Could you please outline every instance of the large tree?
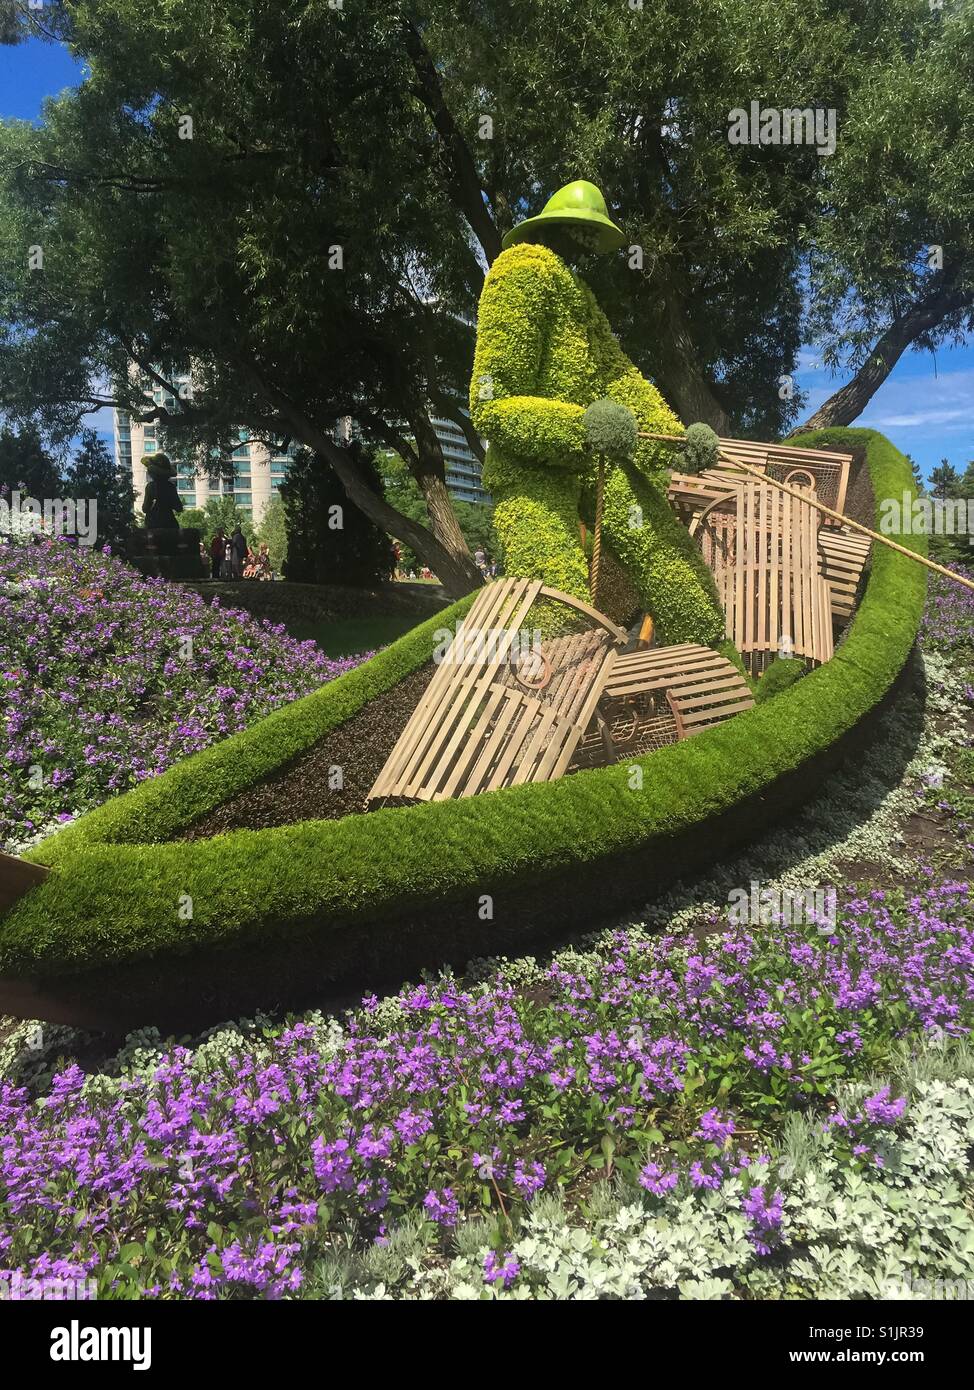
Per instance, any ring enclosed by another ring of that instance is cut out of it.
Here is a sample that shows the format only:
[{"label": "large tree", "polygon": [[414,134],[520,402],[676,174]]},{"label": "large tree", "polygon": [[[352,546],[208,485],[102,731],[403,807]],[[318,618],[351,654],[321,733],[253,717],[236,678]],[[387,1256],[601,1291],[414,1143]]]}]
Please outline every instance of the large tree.
[{"label": "large tree", "polygon": [[[810,273],[814,329],[830,361],[862,366],[857,402],[875,385],[876,336],[921,343],[964,329],[969,253],[961,225],[974,188],[965,71],[971,49],[969,3],[940,18],[916,0],[713,0],[587,6],[574,0],[492,0],[459,9],[452,0],[359,1],[336,8],[326,0],[67,0],[52,13],[21,10],[22,22],[65,35],[91,68],[82,88],[48,107],[43,127],[9,126],[0,133],[0,405],[63,432],[91,402],[120,400],[144,419],[160,419],[172,439],[228,453],[239,422],[259,436],[298,439],[330,464],[352,500],[379,525],[413,547],[455,592],[477,580],[445,487],[443,457],[429,412],[455,419],[481,447],[462,413],[477,295],[507,227],[538,208],[559,183],[581,175],[599,181],[631,239],[632,253],[593,268],[596,287],[633,358],[656,380],[683,418],[767,436],[794,425],[801,400],[788,381],[807,327]],[[763,106],[836,109],[837,153],[825,158],[811,145],[739,145],[728,141],[728,113],[757,99]],[[380,498],[332,430],[351,414],[372,442],[402,454],[423,494],[430,530]],[[170,374],[191,359],[200,386],[193,401],[179,399]],[[173,403],[147,406],[133,364]],[[943,246],[944,266],[925,272],[916,260],[930,242]],[[905,56],[927,77],[925,93],[903,79]],[[41,246],[44,268],[30,268],[29,247]]]},{"label": "large tree", "polygon": [[[177,0],[156,9],[131,0],[74,0],[48,18],[86,58],[91,74],[78,89],[47,105],[42,127],[10,122],[0,130],[0,400],[13,417],[35,418],[55,439],[72,433],[83,410],[110,403],[163,426],[171,451],[227,458],[241,423],[259,440],[300,440],[331,465],[351,500],[386,531],[402,535],[456,593],[480,582],[445,489],[443,454],[430,422],[430,408],[457,415],[469,372],[470,313],[475,303],[463,214],[428,181],[429,131],[425,111],[413,98],[400,17],[375,5],[338,10],[316,0],[286,7],[260,0]],[[393,512],[334,433],[350,415],[374,439],[404,454],[423,493],[431,530]],[[192,363],[193,396],[180,395],[175,375]]]},{"label": "large tree", "polygon": [[808,239],[811,251],[810,330],[820,342],[827,365],[852,369],[852,376],[806,421],[809,428],[845,425],[856,419],[909,347],[933,350],[945,342],[963,342],[974,327],[974,14],[970,0],[946,0],[940,4],[893,0],[882,8],[887,38],[864,51],[867,68],[850,93],[840,126],[835,156],[829,159],[821,212]]}]

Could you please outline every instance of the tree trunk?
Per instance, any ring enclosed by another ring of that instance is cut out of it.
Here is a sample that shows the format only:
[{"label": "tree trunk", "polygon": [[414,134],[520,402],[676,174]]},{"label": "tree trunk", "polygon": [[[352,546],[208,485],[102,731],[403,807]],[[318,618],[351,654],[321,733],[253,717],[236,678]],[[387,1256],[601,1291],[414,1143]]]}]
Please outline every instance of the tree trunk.
[{"label": "tree trunk", "polygon": [[[350,501],[387,534],[407,543],[425,562],[451,597],[463,597],[483,581],[468,553],[461,534],[461,552],[456,555],[429,530],[405,516],[371,489],[357,471],[346,450],[339,446],[276,386],[266,380],[254,362],[237,358],[241,372],[287,424],[295,438],[322,456],[334,470]],[[450,507],[453,523],[458,524]],[[469,563],[463,563],[464,552]]]},{"label": "tree trunk", "polygon": [[879,339],[866,361],[853,378],[830,397],[795,433],[825,428],[848,425],[862,413],[872,397],[888,376],[904,351],[922,334],[939,325],[947,315],[972,304],[974,297],[971,292],[942,286],[915,304],[892,323]]},{"label": "tree trunk", "polygon": [[427,414],[418,414],[410,420],[416,442],[416,453],[407,460],[411,471],[423,494],[434,535],[449,552],[454,561],[466,575],[468,580],[466,592],[482,583],[482,576],[471,555],[454,510],[445,481],[445,469],[441,445]]},{"label": "tree trunk", "polygon": [[659,385],[667,401],[685,424],[703,422],[711,426],[718,435],[727,436],[729,429],[728,415],[714,394],[701,367],[680,296],[680,287],[670,279],[669,287],[664,290],[664,316],[662,331],[666,339],[664,348],[660,355]]},{"label": "tree trunk", "polygon": [[492,264],[501,251],[501,238],[484,200],[482,186],[472,154],[447,104],[435,61],[424,43],[419,29],[408,19],[403,21],[404,44],[418,80],[418,95],[428,113],[441,142],[446,175],[451,195],[455,204],[463,213],[482,248],[488,264]]}]

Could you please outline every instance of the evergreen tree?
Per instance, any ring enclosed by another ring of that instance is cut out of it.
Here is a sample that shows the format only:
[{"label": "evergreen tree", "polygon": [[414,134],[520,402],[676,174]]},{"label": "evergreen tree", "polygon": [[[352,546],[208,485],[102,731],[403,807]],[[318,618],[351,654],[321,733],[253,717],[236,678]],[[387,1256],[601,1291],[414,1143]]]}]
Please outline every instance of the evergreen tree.
[{"label": "evergreen tree", "polygon": [[957,471],[946,458],[942,458],[940,464],[932,470],[930,479],[932,496],[941,500],[957,496],[957,486],[960,480]]},{"label": "evergreen tree", "polygon": [[[309,450],[299,450],[279,491],[285,508],[287,532],[287,557],[284,563],[284,577],[292,581],[367,587],[389,579],[395,564],[391,540],[350,502],[333,470]],[[350,446],[355,456],[355,465],[374,492],[382,495],[382,481],[372,451],[357,441]]]},{"label": "evergreen tree", "polygon": [[10,492],[19,491],[22,498],[32,498],[42,502],[62,495],[64,484],[59,468],[43,445],[39,432],[29,425],[16,432],[6,425],[0,431],[0,487],[5,486]]},{"label": "evergreen tree", "polygon": [[283,571],[288,552],[287,519],[283,501],[279,495],[272,498],[267,506],[257,533],[257,544],[267,544],[272,569],[279,574]]},{"label": "evergreen tree", "polygon": [[87,429],[82,432],[80,445],[74,454],[65,476],[64,485],[67,495],[76,499],[84,499],[97,505],[97,543],[99,547],[109,544],[113,548],[124,548],[127,537],[135,522],[134,509],[135,493],[129,473],[117,465],[113,455],[94,430]]}]

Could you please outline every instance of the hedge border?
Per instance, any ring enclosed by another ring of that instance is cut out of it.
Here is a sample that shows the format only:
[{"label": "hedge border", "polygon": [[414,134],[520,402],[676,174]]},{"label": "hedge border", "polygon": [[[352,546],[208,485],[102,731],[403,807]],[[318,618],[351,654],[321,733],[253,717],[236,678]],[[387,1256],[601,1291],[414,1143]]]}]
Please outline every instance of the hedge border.
[{"label": "hedge border", "polygon": [[[737,804],[767,797],[769,806],[781,800],[774,791],[848,734],[890,692],[912,649],[924,602],[926,573],[907,558],[877,545],[866,591],[846,638],[831,661],[788,690],[714,730],[636,761],[644,768],[643,790],[630,790],[628,764],[577,774],[553,784],[524,786],[466,800],[434,803],[260,831],[239,831],[202,842],[159,843],[223,799],[280,766],[431,656],[437,630],[457,620],[473,596],[441,612],[363,666],[83,818],[45,843],[31,857],[59,870],[0,919],[0,968],[10,977],[50,980],[98,969],[179,958],[189,968],[192,952],[254,947],[313,934],[316,951],[355,952],[346,930],[358,924],[418,923],[452,912],[460,901],[495,888],[510,895],[520,881],[536,889],[557,876],[638,854],[645,869],[640,895],[650,896],[654,872],[662,881],[673,842],[729,815]],[[803,437],[807,445],[864,446],[876,500],[913,489],[910,464],[881,434],[866,430],[828,430]],[[186,894],[194,901],[191,927],[178,913]],[[925,537],[892,536],[922,554]]]}]

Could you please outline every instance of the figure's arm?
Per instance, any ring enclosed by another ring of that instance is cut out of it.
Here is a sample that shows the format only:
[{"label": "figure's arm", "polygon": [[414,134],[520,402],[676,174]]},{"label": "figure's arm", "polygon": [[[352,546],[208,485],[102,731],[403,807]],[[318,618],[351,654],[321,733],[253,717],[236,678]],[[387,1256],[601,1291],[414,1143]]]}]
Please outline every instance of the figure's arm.
[{"label": "figure's arm", "polygon": [[536,394],[539,373],[552,325],[559,281],[549,253],[534,245],[520,245],[500,256],[488,276],[480,301],[477,343],[471,387],[470,414],[477,431],[508,453],[556,467],[583,469],[587,464],[582,406]]},{"label": "figure's arm", "polygon": [[[684,434],[684,427],[656,386],[646,380],[620,347],[607,320],[593,297],[591,310],[597,317],[604,346],[604,358],[609,364],[609,379],[606,391],[607,397],[633,410],[639,431],[666,434]],[[672,466],[676,456],[673,448],[661,442],[641,440],[633,459],[640,472],[658,479],[663,470]]]}]

